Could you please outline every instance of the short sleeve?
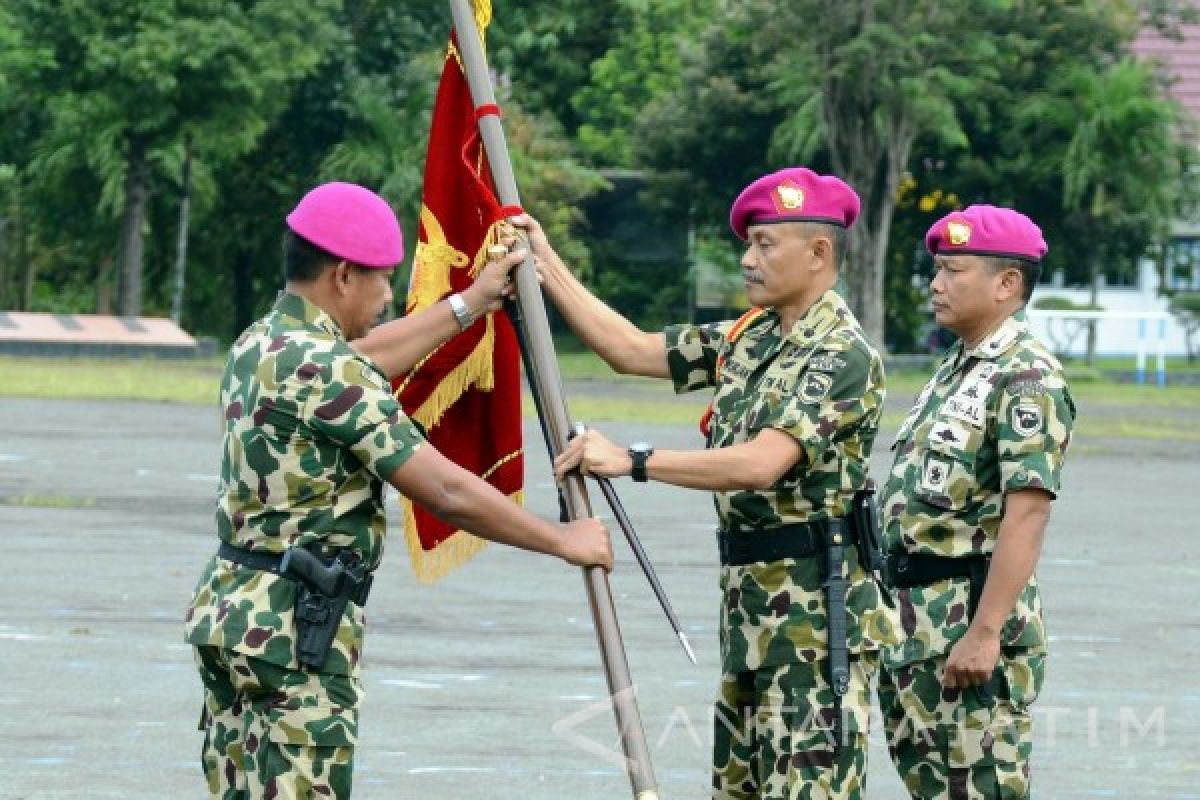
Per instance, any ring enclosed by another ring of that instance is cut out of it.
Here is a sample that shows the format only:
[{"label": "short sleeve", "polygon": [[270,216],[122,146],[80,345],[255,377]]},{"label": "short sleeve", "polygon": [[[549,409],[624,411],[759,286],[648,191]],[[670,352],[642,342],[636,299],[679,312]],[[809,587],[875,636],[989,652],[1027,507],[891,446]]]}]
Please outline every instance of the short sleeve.
[{"label": "short sleeve", "polygon": [[664,331],[668,366],[676,393],[683,393],[714,386],[716,382],[716,367],[720,351],[725,339],[725,334],[731,326],[730,321],[703,325],[669,325]]},{"label": "short sleeve", "polygon": [[1036,376],[1024,375],[1017,380],[1009,380],[1002,389],[995,423],[996,427],[997,453],[1000,469],[1001,491],[1006,492],[1029,488],[1044,489],[1054,496],[1059,491],[1061,470],[1076,416],[1076,409],[1067,387],[1059,376],[1042,371],[1034,371]]},{"label": "short sleeve", "polygon": [[779,429],[791,436],[804,448],[808,463],[818,463],[823,452],[830,447],[837,437],[852,428],[863,426],[877,427],[884,398],[882,364],[878,357],[860,347],[846,351],[817,354],[812,358],[834,367],[830,372],[808,368],[801,374],[791,395],[781,403],[776,413],[766,418],[759,427]]},{"label": "short sleeve", "polygon": [[387,380],[377,368],[354,354],[338,355],[331,362],[327,381],[313,393],[306,407],[306,420],[311,427],[334,442],[348,449],[376,476],[385,480],[418,450],[425,439],[417,427],[405,414],[391,393]]}]

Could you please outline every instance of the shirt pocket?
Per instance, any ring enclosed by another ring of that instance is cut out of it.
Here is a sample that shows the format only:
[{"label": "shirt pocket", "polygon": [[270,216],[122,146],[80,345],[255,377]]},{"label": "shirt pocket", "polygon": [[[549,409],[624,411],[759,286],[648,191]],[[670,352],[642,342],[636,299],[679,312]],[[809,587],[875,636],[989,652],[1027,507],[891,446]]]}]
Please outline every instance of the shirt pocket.
[{"label": "shirt pocket", "polygon": [[722,447],[741,442],[747,439],[755,417],[757,398],[750,392],[744,379],[723,376],[712,402],[713,415],[710,421],[709,447]]},{"label": "shirt pocket", "polygon": [[938,418],[918,442],[919,447],[915,494],[916,498],[929,505],[949,511],[960,511],[970,506],[976,492],[976,457],[983,435],[981,431],[956,419]]}]

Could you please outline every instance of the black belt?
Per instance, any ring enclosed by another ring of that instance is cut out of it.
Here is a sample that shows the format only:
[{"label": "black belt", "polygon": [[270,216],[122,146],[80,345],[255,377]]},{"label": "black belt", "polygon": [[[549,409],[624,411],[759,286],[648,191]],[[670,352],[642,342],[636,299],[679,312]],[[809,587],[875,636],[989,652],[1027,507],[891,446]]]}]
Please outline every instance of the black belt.
[{"label": "black belt", "polygon": [[717,541],[721,564],[727,566],[742,566],[754,563],[813,557],[824,549],[823,532],[832,525],[842,525],[842,519],[787,524],[771,528],[753,529],[717,530]]},{"label": "black belt", "polygon": [[888,555],[888,574],[891,585],[896,588],[911,588],[929,585],[940,580],[964,577],[970,579],[969,605],[968,612],[972,618],[979,601],[990,565],[990,555],[975,555],[963,557],[951,557],[923,554],[894,553]]},{"label": "black belt", "polygon": [[259,550],[252,550],[236,546],[221,540],[217,554],[221,558],[256,570],[270,572],[278,575],[281,574],[280,565],[283,555]]}]

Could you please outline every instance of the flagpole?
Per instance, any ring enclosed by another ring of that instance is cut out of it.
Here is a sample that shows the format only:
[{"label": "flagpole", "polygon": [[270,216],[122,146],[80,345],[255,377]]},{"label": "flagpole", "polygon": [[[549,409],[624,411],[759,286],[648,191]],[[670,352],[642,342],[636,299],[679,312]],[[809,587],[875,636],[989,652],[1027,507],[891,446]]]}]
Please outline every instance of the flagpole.
[{"label": "flagpole", "polygon": [[[607,575],[601,567],[590,567],[582,570],[618,729],[635,800],[657,800],[658,793]],[[531,360],[536,368],[532,390],[538,394],[555,452],[563,452],[572,429],[532,253],[515,271],[516,292]],[[495,98],[470,0],[449,0],[461,59],[476,108],[494,105]],[[503,130],[497,115],[482,115],[478,125],[499,200],[504,206],[518,206],[520,200]],[[577,473],[567,476],[564,483],[567,512],[572,520],[593,516],[583,478]]]}]

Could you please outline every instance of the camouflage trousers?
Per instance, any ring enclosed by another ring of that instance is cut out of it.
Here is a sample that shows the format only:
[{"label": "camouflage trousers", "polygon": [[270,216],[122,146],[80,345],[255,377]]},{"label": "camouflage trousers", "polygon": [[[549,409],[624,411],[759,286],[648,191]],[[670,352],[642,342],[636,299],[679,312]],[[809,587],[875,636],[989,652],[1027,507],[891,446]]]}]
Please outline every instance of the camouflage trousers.
[{"label": "camouflage trousers", "polygon": [[989,683],[966,689],[945,689],[942,684],[947,656],[941,656],[898,667],[881,667],[878,691],[891,757],[909,793],[917,800],[1016,800],[1029,797],[1032,742],[1032,721],[1029,709],[1043,683],[1045,652],[1014,648],[1005,652]]},{"label": "camouflage trousers", "polygon": [[713,798],[721,800],[859,800],[865,791],[868,723],[871,702],[870,689],[877,666],[878,654],[869,651],[851,659],[851,687],[842,704],[839,726],[834,695],[826,677],[824,662],[787,664],[748,672],[723,674],[714,713]]},{"label": "camouflage trousers", "polygon": [[201,758],[210,797],[221,800],[272,800],[341,799],[350,798],[361,686],[357,676],[331,675],[283,668],[269,662],[211,646],[195,647],[195,661],[205,688],[205,705],[199,729],[206,731]]}]

